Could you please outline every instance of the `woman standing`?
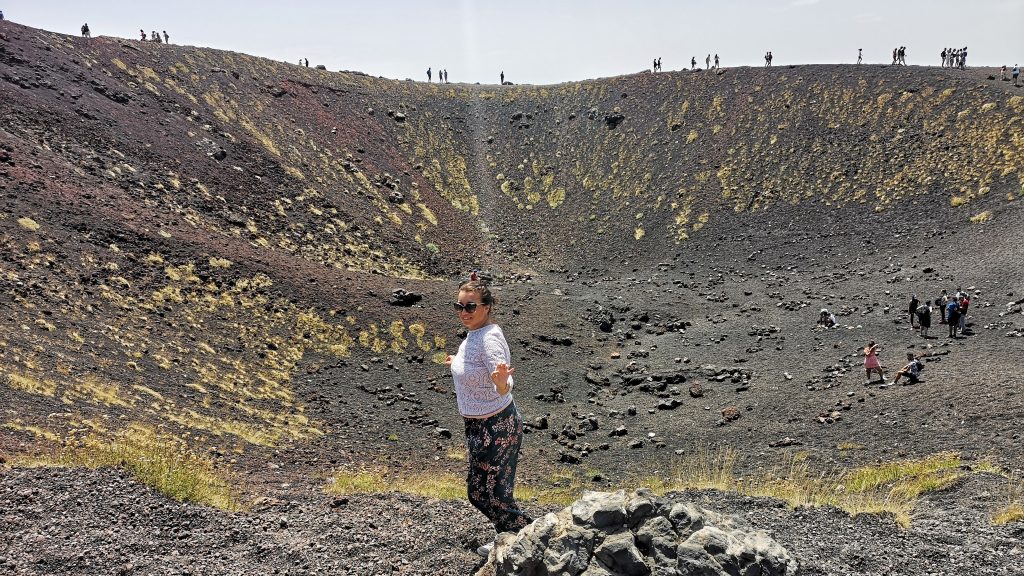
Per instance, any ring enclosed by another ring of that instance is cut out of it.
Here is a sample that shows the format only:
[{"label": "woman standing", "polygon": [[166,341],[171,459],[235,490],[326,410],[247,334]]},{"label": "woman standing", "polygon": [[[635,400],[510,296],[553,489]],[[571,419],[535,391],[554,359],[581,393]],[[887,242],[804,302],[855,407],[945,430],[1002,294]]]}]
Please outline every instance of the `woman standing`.
[{"label": "woman standing", "polygon": [[865,347],[863,351],[865,358],[864,365],[868,380],[867,384],[872,383],[871,376],[873,371],[877,371],[879,378],[879,383],[884,382],[884,374],[883,369],[877,356],[878,346],[874,341],[871,341],[868,346]]},{"label": "woman standing", "polygon": [[[452,372],[459,410],[464,419],[469,464],[467,487],[470,502],[490,520],[497,532],[516,532],[533,521],[518,506],[513,495],[516,468],[523,431],[523,424],[511,394],[514,382],[509,348],[501,329],[492,319],[494,300],[488,284],[474,273],[470,280],[460,285],[454,307],[468,332],[456,355],[445,358]],[[483,556],[489,554],[492,544],[477,549]]]}]

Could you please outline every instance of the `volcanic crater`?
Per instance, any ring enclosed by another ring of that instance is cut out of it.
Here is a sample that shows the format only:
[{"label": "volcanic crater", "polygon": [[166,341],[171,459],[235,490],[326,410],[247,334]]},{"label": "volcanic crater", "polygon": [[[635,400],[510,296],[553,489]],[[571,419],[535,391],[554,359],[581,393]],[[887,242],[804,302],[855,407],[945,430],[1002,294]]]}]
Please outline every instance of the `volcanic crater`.
[{"label": "volcanic crater", "polygon": [[[403,493],[403,481],[425,475],[458,480],[465,468],[461,423],[444,360],[465,335],[451,308],[458,282],[477,269],[493,276],[497,315],[512,348],[516,401],[529,426],[519,466],[520,499],[536,514],[561,508],[551,491],[608,490],[660,481],[709,508],[741,516],[786,547],[807,574],[1024,574],[1020,369],[1024,317],[1013,303],[1024,298],[1024,92],[985,69],[812,65],[635,74],[548,86],[429,84],[302,67],[226,51],[100,37],[86,40],[0,21],[0,338],[0,572],[12,574],[471,574],[481,563],[472,550],[494,534],[468,502]],[[829,490],[848,491],[856,470],[940,461],[937,485],[909,499],[904,512],[803,505],[749,491],[753,477],[763,489],[799,469],[808,478],[837,478]],[[124,455],[139,445],[168,447],[226,482],[229,505],[176,501],[133,475]],[[966,332],[953,339],[937,321],[928,339],[912,329],[906,309],[912,294],[928,300],[961,289],[972,297]],[[861,349],[876,340],[890,378],[908,352],[927,355],[921,383],[865,386]],[[671,483],[696,461],[728,475],[732,491]],[[400,490],[340,494],[331,483],[357,474],[391,480]],[[121,446],[112,467],[56,467],[95,447]],[[821,308],[837,314],[838,328],[816,327]]]}]

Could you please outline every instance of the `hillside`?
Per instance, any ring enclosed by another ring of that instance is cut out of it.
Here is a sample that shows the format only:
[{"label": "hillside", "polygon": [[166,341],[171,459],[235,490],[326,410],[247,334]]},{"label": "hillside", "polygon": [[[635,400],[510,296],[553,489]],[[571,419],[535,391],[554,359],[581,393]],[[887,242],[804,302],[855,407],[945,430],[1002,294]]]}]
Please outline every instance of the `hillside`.
[{"label": "hillside", "polygon": [[[790,456],[827,471],[951,450],[963,454],[965,467],[984,459],[1019,474],[1021,397],[1016,376],[1023,320],[1004,305],[1024,296],[1024,91],[979,70],[825,65],[638,74],[551,86],[438,85],[307,68],[229,52],[108,38],[80,39],[1,22],[0,38],[0,314],[0,457],[129,433],[179,447],[241,477],[251,495],[319,494],[323,476],[339,468],[381,467],[462,474],[460,422],[443,360],[463,337],[450,309],[457,281],[477,267],[495,273],[500,299],[499,314],[520,372],[516,399],[532,428],[520,469],[526,483],[568,470],[600,485],[665,471],[677,457],[718,445],[738,450],[742,472],[766,471]],[[904,310],[912,292],[930,299],[961,286],[974,296],[969,333],[951,340],[937,324],[928,340],[911,331]],[[865,387],[859,349],[878,340],[892,372],[908,350],[931,353],[923,383],[910,387]],[[827,307],[839,316],[841,330],[814,329],[818,309]],[[412,307],[388,303],[398,287],[423,295]]]}]

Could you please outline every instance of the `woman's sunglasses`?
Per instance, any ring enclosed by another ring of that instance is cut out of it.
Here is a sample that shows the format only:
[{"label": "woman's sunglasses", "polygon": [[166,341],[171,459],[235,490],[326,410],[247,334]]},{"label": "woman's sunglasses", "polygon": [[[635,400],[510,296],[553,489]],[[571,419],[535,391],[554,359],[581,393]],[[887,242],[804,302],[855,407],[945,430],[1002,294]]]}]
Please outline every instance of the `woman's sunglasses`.
[{"label": "woman's sunglasses", "polygon": [[460,312],[464,311],[468,313],[472,313],[476,311],[476,310],[480,303],[474,302],[469,302],[464,304],[456,302],[452,304],[456,311]]}]

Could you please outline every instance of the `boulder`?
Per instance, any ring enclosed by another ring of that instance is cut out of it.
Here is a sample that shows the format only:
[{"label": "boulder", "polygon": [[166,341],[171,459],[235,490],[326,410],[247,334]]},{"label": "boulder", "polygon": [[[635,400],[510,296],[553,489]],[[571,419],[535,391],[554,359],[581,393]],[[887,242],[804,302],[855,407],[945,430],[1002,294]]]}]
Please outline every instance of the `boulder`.
[{"label": "boulder", "polygon": [[388,301],[389,304],[393,306],[410,306],[422,300],[422,295],[417,293],[408,291],[402,288],[398,288],[393,291]]},{"label": "boulder", "polygon": [[701,575],[714,576],[737,575],[784,576],[798,573],[798,565],[785,549],[763,532],[754,530],[739,518],[720,514],[683,501],[679,496],[658,496],[647,490],[642,489],[632,493],[585,492],[581,499],[563,510],[543,516],[516,534],[500,533],[491,554],[475,576],[590,576]]}]

